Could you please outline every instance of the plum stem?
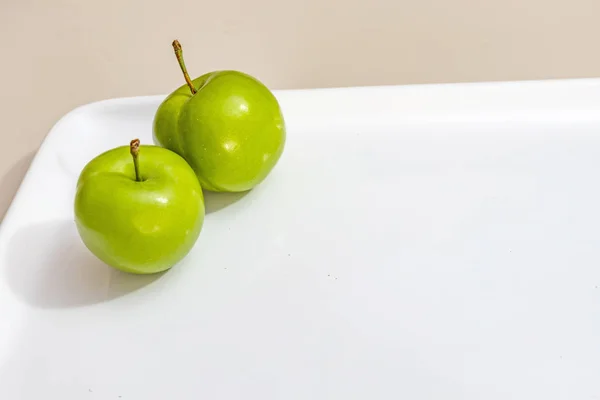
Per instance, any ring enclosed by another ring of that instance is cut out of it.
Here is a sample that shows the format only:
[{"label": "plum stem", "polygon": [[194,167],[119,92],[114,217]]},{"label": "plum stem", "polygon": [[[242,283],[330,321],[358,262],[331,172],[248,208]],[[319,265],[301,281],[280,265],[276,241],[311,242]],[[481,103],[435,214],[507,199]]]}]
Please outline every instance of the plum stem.
[{"label": "plum stem", "polygon": [[191,93],[194,94],[197,92],[189,75],[186,68],[183,57],[182,47],[178,40],[174,40],[172,44],[175,52],[176,57],[187,84],[190,89]]},{"label": "plum stem", "polygon": [[133,139],[130,143],[130,153],[132,156],[134,165],[135,173],[135,180],[140,183],[141,179],[141,178],[139,170],[139,162],[138,160],[139,156],[139,152],[140,140],[138,139]]}]

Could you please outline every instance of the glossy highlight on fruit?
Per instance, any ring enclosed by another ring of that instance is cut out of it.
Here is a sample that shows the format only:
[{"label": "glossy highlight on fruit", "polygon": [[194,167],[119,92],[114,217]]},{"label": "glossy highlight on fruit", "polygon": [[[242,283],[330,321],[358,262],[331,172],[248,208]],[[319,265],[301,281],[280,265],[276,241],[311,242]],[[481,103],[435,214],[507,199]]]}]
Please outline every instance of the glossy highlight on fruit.
[{"label": "glossy highlight on fruit", "polygon": [[79,235],[88,249],[103,262],[119,270],[139,274],[157,273],[169,269],[185,257],[195,244],[203,225],[205,211],[203,193],[194,172],[184,159],[170,150],[151,145],[140,146],[137,138],[128,146],[122,146],[107,151],[92,159],[83,169],[78,179],[74,204],[75,220]]},{"label": "glossy highlight on fruit", "polygon": [[187,84],[180,87],[167,97],[158,108],[153,123],[154,142],[183,156],[194,170],[203,188],[213,191],[230,192],[240,192],[250,190],[264,180],[275,166],[283,153],[286,137],[284,118],[277,99],[267,87],[254,77],[239,71],[213,71],[191,81],[183,62],[180,43],[175,41],[173,45]]}]

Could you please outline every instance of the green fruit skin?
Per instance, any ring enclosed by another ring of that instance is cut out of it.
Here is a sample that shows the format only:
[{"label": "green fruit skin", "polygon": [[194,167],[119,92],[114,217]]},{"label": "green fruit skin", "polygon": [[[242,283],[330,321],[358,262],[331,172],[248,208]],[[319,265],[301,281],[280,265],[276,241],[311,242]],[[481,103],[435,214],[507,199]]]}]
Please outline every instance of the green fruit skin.
[{"label": "green fruit skin", "polygon": [[250,190],[265,179],[280,159],[285,146],[286,134],[284,119],[278,102],[270,90],[257,79],[238,71],[214,71],[192,81],[197,92],[194,96],[187,85],[183,85],[165,99],[156,112],[153,124],[153,133],[155,143],[171,150],[185,158],[194,170],[203,188],[211,191],[226,192],[240,192]]},{"label": "green fruit skin", "polygon": [[75,220],[79,234],[87,248],[104,263],[123,271],[138,274],[150,274],[167,270],[185,257],[194,245],[200,233],[204,220],[204,200],[202,190],[194,172],[183,158],[171,151],[157,146],[142,145],[139,150],[139,168],[142,181],[136,181],[133,160],[128,146],[119,147],[100,154],[84,167],[78,180],[74,204]]}]

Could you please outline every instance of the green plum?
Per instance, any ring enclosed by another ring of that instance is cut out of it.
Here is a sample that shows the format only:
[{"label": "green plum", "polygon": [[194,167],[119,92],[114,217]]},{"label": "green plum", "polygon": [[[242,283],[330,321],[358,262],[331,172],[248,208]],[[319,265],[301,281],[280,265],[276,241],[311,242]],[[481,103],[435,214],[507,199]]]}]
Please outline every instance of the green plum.
[{"label": "green plum", "polygon": [[108,265],[123,271],[138,274],[149,274],[168,270],[187,255],[194,245],[202,229],[205,211],[203,193],[194,172],[184,159],[172,151],[153,145],[139,146],[139,140],[134,139],[129,146],[121,146],[105,152],[92,159],[83,169],[78,179],[74,204],[75,220],[79,234],[86,247],[97,257]]},{"label": "green plum", "polygon": [[183,156],[194,170],[203,188],[219,192],[240,192],[250,190],[264,180],[275,166],[282,155],[286,139],[285,123],[278,101],[269,89],[257,79],[245,73],[228,70],[210,72],[191,81],[185,66],[179,41],[174,41],[173,46],[187,84],[180,87],[167,97],[158,108],[153,123],[154,142]]}]

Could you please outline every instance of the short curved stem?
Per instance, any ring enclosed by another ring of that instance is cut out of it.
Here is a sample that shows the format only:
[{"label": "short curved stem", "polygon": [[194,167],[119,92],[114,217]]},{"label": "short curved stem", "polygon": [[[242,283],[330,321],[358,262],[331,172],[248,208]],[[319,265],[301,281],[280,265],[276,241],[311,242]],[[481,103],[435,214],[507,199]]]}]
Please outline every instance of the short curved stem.
[{"label": "short curved stem", "polygon": [[130,143],[130,153],[132,156],[134,165],[135,173],[135,180],[140,183],[141,179],[139,168],[139,149],[140,143],[139,139],[133,139]]}]

